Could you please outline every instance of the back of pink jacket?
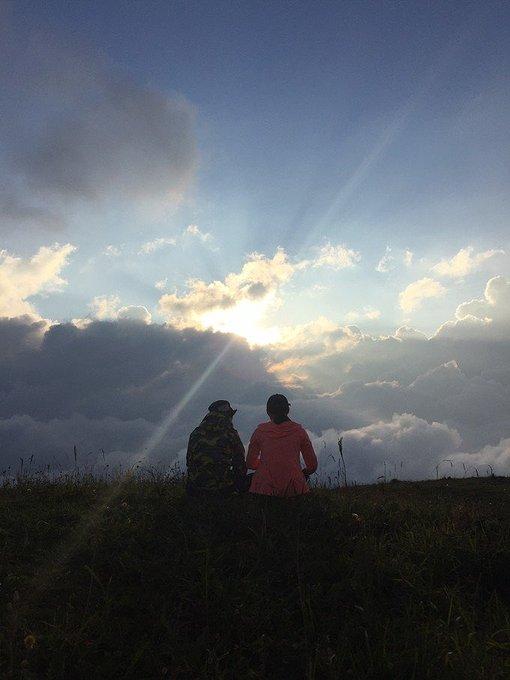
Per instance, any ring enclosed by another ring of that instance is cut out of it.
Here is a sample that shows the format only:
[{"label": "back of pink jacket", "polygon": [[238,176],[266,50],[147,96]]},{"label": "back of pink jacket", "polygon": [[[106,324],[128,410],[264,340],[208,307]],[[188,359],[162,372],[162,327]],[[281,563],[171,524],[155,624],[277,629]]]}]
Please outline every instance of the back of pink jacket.
[{"label": "back of pink jacket", "polygon": [[[256,470],[250,488],[250,492],[260,494],[282,496],[292,496],[308,493],[309,489],[304,473],[311,474],[317,469],[317,459],[310,440],[304,428],[298,423],[288,420],[280,424],[266,422],[258,425],[251,438],[248,450],[246,463],[248,468]],[[301,465],[301,454],[306,466],[304,472]]]}]

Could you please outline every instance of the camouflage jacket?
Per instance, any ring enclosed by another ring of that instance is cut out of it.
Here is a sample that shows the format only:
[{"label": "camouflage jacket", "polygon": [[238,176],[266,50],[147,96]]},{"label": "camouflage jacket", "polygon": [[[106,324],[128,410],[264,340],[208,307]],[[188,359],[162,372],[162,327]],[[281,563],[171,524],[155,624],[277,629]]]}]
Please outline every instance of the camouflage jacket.
[{"label": "camouflage jacket", "polygon": [[244,451],[244,447],[237,432],[234,428],[230,417],[218,412],[212,412],[207,414],[200,424],[190,435],[187,452],[188,492],[220,492],[233,490],[236,480],[246,475],[246,469]]}]

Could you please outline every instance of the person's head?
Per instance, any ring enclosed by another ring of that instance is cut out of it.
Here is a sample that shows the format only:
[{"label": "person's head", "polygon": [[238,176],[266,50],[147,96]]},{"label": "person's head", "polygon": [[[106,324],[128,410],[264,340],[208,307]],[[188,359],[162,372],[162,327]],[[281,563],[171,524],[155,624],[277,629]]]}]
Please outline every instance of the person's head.
[{"label": "person's head", "polygon": [[282,394],[273,394],[267,401],[266,411],[272,422],[279,424],[288,419],[288,416],[290,405],[286,397]]},{"label": "person's head", "polygon": [[211,413],[219,413],[231,419],[235,413],[236,413],[237,409],[233,409],[230,404],[227,400],[217,400],[208,407],[208,411]]}]

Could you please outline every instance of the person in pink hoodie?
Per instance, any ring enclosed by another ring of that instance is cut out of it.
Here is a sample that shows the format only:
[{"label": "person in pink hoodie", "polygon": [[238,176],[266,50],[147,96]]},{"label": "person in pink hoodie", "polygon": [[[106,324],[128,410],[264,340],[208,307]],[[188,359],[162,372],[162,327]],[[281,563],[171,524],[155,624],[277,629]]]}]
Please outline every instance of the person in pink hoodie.
[{"label": "person in pink hoodie", "polygon": [[[249,444],[246,462],[247,468],[255,470],[250,487],[250,493],[277,496],[294,496],[309,493],[308,477],[317,470],[317,459],[311,442],[304,428],[288,417],[290,404],[283,394],[273,394],[267,402],[267,411],[270,421],[258,425],[253,434]],[[301,455],[304,461],[305,467],[301,466]]]}]

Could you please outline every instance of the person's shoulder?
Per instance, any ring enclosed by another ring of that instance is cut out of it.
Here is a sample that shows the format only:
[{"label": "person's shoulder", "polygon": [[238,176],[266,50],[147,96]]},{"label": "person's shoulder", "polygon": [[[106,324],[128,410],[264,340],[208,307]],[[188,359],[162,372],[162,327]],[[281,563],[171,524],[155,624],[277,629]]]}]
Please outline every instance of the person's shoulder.
[{"label": "person's shoulder", "polygon": [[252,437],[263,434],[264,432],[268,430],[268,426],[272,424],[269,422],[262,422],[264,423],[259,423],[255,428],[252,434]]},{"label": "person's shoulder", "polygon": [[302,435],[306,435],[306,430],[304,426],[298,422],[292,421],[292,425],[294,426],[294,429]]}]

